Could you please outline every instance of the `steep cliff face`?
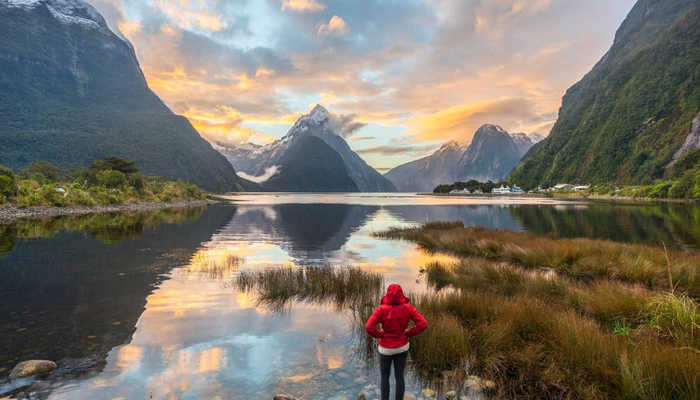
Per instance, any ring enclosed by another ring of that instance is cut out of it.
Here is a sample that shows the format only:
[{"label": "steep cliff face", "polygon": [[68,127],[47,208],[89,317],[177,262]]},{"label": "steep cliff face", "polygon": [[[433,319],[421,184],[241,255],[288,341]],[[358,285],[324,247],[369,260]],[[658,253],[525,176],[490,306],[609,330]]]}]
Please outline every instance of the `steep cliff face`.
[{"label": "steep cliff face", "polygon": [[569,89],[563,99],[558,119],[548,138],[531,150],[511,177],[513,181],[528,188],[543,184],[562,182],[600,183],[614,181],[620,183],[642,183],[667,176],[669,164],[683,144],[691,131],[692,121],[700,109],[700,23],[700,3],[696,0],[639,0],[618,30],[612,47],[584,78]]},{"label": "steep cliff face", "polygon": [[498,180],[506,176],[517,164],[523,153],[510,135],[502,128],[496,125],[486,124],[479,128],[475,134],[469,147],[459,163],[458,168],[458,181],[465,181],[473,179],[481,181]]},{"label": "steep cliff face", "polygon": [[238,178],[229,163],[204,140],[199,135],[185,118],[175,115],[148,87],[131,45],[109,29],[103,17],[91,6],[81,0],[0,0],[0,124],[0,163],[15,168],[22,168],[33,161],[44,159],[65,167],[83,167],[100,158],[118,156],[136,161],[137,166],[146,173],[191,181],[209,190],[221,191],[236,190],[239,186]]}]

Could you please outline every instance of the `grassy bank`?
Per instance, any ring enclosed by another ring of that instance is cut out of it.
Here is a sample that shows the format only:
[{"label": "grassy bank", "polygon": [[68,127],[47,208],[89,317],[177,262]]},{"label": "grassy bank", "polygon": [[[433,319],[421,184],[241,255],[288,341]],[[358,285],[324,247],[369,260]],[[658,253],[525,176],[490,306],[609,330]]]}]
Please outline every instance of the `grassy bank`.
[{"label": "grassy bank", "polygon": [[411,354],[415,370],[427,376],[436,376],[447,370],[463,370],[496,381],[500,396],[512,398],[600,398],[658,399],[700,398],[700,315],[697,304],[699,259],[697,255],[652,247],[582,239],[556,239],[525,234],[464,227],[460,224],[429,224],[419,228],[388,231],[378,236],[411,240],[430,250],[446,251],[462,256],[457,264],[433,263],[424,267],[424,278],[435,291],[413,298],[415,305],[429,319],[431,328],[412,342]]},{"label": "grassy bank", "polygon": [[145,202],[168,202],[186,200],[200,200],[206,198],[206,194],[196,186],[179,181],[172,181],[163,178],[143,175],[130,162],[116,158],[95,161],[89,168],[63,170],[45,161],[33,163],[25,170],[16,173],[9,169],[0,166],[0,205],[12,205],[20,207],[43,206],[63,207],[68,206],[90,206]]},{"label": "grassy bank", "polygon": [[642,285],[654,289],[668,289],[672,287],[695,297],[700,297],[700,254],[637,244],[627,244],[610,241],[580,238],[572,239],[559,239],[519,232],[491,230],[477,227],[466,227],[459,223],[430,223],[419,228],[395,229],[376,234],[380,237],[412,240],[427,250],[448,252],[461,256],[473,256],[512,263],[524,268],[549,268],[563,275],[582,280],[612,280]]}]

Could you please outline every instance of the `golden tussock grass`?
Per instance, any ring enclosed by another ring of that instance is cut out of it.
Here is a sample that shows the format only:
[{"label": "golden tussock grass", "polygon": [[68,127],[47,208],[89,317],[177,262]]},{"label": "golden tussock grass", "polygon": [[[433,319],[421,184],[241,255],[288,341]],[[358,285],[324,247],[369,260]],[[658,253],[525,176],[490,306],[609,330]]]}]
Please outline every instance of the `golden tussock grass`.
[{"label": "golden tussock grass", "polygon": [[465,227],[460,223],[431,223],[418,228],[394,229],[374,234],[380,237],[414,241],[428,251],[442,251],[465,257],[472,256],[504,261],[528,268],[549,268],[577,279],[587,280],[596,279],[610,279],[639,284],[656,289],[669,289],[669,276],[674,288],[695,297],[700,297],[700,254],[666,249],[662,247],[581,238],[571,239],[560,239],[526,233],[471,227]]},{"label": "golden tussock grass", "polygon": [[412,342],[411,354],[415,369],[425,376],[439,376],[443,371],[463,368],[465,373],[476,374],[497,381],[498,395],[508,398],[589,399],[700,399],[700,319],[696,300],[699,288],[696,278],[700,264],[697,254],[652,247],[583,239],[557,239],[516,232],[492,231],[451,224],[430,224],[420,228],[389,231],[378,236],[411,240],[430,250],[450,252],[462,256],[455,264],[433,263],[424,266],[423,274],[432,292],[415,297],[415,306],[428,317],[429,329]]}]

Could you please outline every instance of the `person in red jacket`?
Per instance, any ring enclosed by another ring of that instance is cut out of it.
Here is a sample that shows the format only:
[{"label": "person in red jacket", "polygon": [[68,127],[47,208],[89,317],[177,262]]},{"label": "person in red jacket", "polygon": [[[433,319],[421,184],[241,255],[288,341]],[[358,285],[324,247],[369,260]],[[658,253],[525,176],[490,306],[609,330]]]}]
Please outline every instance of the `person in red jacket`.
[{"label": "person in red jacket", "polygon": [[[373,313],[367,322],[365,328],[368,334],[379,339],[378,348],[380,355],[381,387],[381,400],[389,400],[389,377],[392,364],[393,364],[396,383],[396,400],[402,400],[405,392],[404,373],[409,345],[409,337],[417,335],[427,328],[427,323],[424,317],[412,306],[404,295],[401,286],[397,284],[391,284],[387,289],[387,293],[383,298],[380,305]],[[407,329],[410,320],[414,321],[415,325],[412,329]],[[381,329],[377,329],[377,324],[381,324]]]}]

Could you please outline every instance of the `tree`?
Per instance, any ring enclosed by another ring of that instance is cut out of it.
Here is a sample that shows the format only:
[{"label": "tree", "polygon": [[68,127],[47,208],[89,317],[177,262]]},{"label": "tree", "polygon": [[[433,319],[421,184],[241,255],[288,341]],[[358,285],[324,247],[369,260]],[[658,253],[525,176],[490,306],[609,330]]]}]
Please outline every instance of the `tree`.
[{"label": "tree", "polygon": [[101,185],[108,188],[117,188],[127,183],[127,179],[125,174],[123,172],[115,170],[102,170],[96,174],[97,181]]},{"label": "tree", "polygon": [[118,157],[109,157],[102,160],[97,160],[92,163],[91,168],[98,171],[110,170],[117,171],[121,172],[125,174],[130,174],[135,173],[139,171],[135,166],[135,162],[122,159]]},{"label": "tree", "polygon": [[49,162],[44,160],[40,160],[32,163],[22,172],[23,175],[30,178],[33,178],[40,174],[40,180],[45,179],[51,181],[58,181],[60,174],[60,168]]}]

